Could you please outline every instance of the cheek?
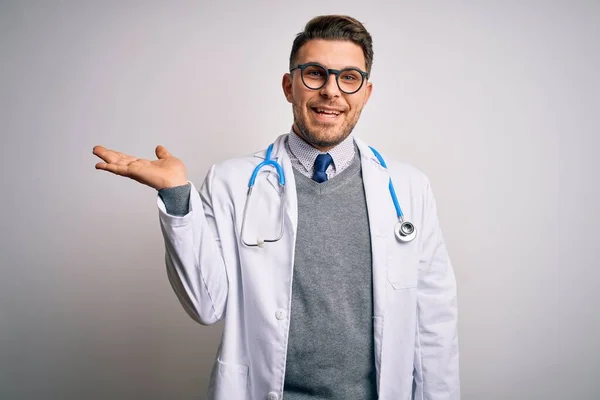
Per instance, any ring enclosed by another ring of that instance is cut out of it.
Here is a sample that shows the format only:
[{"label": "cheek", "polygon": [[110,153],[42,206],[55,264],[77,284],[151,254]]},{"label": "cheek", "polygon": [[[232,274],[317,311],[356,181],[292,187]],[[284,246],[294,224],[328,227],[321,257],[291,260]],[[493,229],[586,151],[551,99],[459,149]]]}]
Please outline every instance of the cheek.
[{"label": "cheek", "polygon": [[349,103],[350,109],[350,115],[353,116],[357,115],[361,111],[362,107],[362,103],[360,102],[354,101],[356,102]]},{"label": "cheek", "polygon": [[310,103],[310,98],[309,96],[297,95],[294,99],[294,103],[297,108],[303,112],[308,112],[309,108],[308,104]]},{"label": "cheek", "polygon": [[296,103],[307,107],[307,104],[314,101],[314,100],[318,100],[319,95],[318,92],[307,88],[300,82],[299,84],[297,83],[294,84],[293,92],[294,98]]}]

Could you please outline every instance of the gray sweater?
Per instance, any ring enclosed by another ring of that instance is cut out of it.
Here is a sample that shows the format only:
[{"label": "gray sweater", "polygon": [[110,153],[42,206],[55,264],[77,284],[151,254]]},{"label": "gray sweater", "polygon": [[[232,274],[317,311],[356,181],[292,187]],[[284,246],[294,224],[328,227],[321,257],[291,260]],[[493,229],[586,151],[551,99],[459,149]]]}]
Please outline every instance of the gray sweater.
[{"label": "gray sweater", "polygon": [[292,291],[292,300],[284,392],[284,400],[317,399],[363,400],[376,399],[376,378],[374,360],[372,278],[370,232],[358,150],[351,165],[337,176],[320,184],[295,171],[296,187],[298,198],[298,225]]}]

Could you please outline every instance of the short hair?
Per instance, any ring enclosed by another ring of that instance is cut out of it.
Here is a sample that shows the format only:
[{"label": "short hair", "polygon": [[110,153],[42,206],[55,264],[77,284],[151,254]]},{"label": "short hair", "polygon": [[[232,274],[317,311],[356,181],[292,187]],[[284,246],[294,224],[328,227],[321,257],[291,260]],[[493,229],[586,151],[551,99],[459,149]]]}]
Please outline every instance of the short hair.
[{"label": "short hair", "polygon": [[297,34],[293,44],[290,56],[290,69],[294,67],[298,53],[301,47],[309,41],[314,39],[335,40],[345,40],[350,41],[358,45],[362,48],[365,59],[367,73],[370,73],[373,61],[373,52],[372,37],[361,22],[351,17],[342,15],[325,15],[312,18],[306,25],[303,31]]}]

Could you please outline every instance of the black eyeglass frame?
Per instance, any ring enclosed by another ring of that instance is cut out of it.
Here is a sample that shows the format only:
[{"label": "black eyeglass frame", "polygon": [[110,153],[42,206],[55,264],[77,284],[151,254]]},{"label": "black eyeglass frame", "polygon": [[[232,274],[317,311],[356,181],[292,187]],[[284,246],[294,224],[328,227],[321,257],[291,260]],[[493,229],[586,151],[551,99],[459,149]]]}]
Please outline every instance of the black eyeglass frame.
[{"label": "black eyeglass frame", "polygon": [[[346,94],[352,94],[356,93],[361,89],[365,82],[369,77],[369,73],[363,71],[357,68],[351,67],[340,70],[334,69],[329,69],[322,65],[318,63],[314,62],[309,62],[311,63],[300,64],[290,69],[290,73],[297,69],[301,69],[301,79],[304,85],[308,88],[312,90],[319,90],[323,88],[328,83],[330,75],[333,74],[336,76],[336,83],[340,91]],[[316,66],[322,68],[326,72],[326,76],[323,85],[317,88],[313,88],[307,85],[307,84],[304,80],[304,69],[311,66]],[[362,80],[360,85],[355,91],[349,92],[342,89],[339,83],[339,78],[343,71],[356,71],[362,76]]]}]

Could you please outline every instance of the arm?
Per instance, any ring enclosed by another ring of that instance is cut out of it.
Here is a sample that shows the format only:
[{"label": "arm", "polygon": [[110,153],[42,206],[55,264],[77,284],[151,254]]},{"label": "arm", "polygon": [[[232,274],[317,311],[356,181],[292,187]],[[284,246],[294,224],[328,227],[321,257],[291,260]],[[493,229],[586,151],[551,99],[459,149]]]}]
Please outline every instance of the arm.
[{"label": "arm", "polygon": [[415,356],[415,400],[460,400],[459,355],[457,332],[457,306],[455,277],[446,249],[439,224],[434,196],[428,182],[424,195],[424,220],[421,232],[423,239],[420,258],[417,294],[417,322]]},{"label": "arm", "polygon": [[224,315],[228,289],[227,277],[215,219],[213,214],[211,184],[213,173],[211,168],[199,194],[192,183],[189,201],[189,212],[182,216],[171,215],[167,213],[165,205],[159,195],[157,199],[157,203],[159,210],[159,219],[164,240],[166,252],[165,256],[168,278],[179,300],[186,311],[193,319],[204,325],[210,325],[220,320]]},{"label": "arm", "polygon": [[[228,284],[223,256],[212,206],[213,202],[211,186],[213,169],[209,172],[199,195],[190,182],[188,191],[185,165],[164,147],[159,145],[155,148],[156,160],[147,160],[100,146],[93,147],[93,154],[103,160],[95,165],[95,169],[107,171],[115,175],[126,177],[157,190],[159,194],[157,199],[160,223],[165,241],[167,270],[169,279],[177,295],[188,314],[198,322],[207,325],[218,321],[224,315],[228,289]],[[166,193],[165,202],[161,199]],[[167,205],[171,214],[167,213]]]}]

